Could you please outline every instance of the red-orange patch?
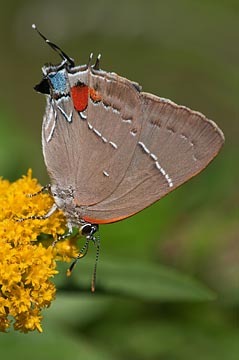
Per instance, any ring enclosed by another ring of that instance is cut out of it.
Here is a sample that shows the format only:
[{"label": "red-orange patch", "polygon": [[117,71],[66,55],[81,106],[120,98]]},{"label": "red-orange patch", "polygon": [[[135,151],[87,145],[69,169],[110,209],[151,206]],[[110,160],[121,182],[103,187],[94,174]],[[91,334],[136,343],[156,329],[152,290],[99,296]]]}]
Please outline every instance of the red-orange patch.
[{"label": "red-orange patch", "polygon": [[87,86],[83,84],[81,85],[77,85],[71,88],[71,95],[75,109],[78,111],[82,112],[83,111],[87,108],[88,102],[88,95],[89,91],[88,90],[88,86]]}]

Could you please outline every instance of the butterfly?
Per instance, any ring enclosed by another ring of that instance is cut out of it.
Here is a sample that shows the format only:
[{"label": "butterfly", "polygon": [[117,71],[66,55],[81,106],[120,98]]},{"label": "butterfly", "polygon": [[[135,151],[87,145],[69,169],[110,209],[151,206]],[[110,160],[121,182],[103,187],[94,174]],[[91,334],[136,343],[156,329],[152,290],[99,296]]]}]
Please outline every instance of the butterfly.
[{"label": "butterfly", "polygon": [[95,240],[95,233],[98,229],[98,225],[112,223],[132,216],[160,199],[203,170],[218,153],[224,142],[224,135],[218,126],[199,112],[177,104],[167,99],[144,92],[138,84],[114,73],[100,69],[100,55],[93,66],[91,54],[88,64],[76,66],[74,61],[60,47],[49,41],[33,24],[33,27],[49,46],[59,54],[62,60],[59,65],[49,65],[42,67],[43,77],[40,83],[35,86],[36,91],[46,95],[47,104],[42,127],[42,143],[44,159],[51,181],[49,189],[54,199],[54,205],[44,217],[50,216],[56,209],[61,209],[66,216],[69,233],[76,226],[88,240]]}]

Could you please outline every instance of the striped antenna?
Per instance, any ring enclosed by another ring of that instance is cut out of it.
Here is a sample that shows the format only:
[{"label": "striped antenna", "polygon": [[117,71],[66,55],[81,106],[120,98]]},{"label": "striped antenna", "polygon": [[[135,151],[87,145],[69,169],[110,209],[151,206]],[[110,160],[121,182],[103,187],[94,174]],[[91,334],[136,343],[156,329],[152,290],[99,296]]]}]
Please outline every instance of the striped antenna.
[{"label": "striped antenna", "polygon": [[91,292],[94,293],[95,291],[96,280],[97,266],[99,258],[100,248],[100,236],[98,235],[99,236],[95,237],[96,248],[96,252],[95,263],[92,277],[91,288]]},{"label": "striped antenna", "polygon": [[32,24],[32,27],[46,43],[55,51],[59,54],[62,59],[67,61],[72,68],[73,66],[74,68],[75,64],[74,60],[67,55],[62,49],[55,44],[50,41],[40,32],[35,24]]}]

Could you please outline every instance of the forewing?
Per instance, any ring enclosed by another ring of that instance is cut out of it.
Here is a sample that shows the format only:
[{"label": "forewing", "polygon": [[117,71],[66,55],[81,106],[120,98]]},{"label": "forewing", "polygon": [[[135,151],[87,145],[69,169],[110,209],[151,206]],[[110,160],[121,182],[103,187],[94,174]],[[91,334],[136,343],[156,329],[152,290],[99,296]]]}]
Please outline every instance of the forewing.
[{"label": "forewing", "polygon": [[69,77],[69,89],[77,84],[76,79],[81,80],[88,89],[88,97],[86,109],[82,112],[76,111],[71,97],[62,97],[59,101],[49,98],[47,110],[43,124],[43,151],[46,164],[52,180],[61,188],[70,187],[74,188],[74,197],[77,205],[87,206],[101,202],[112,194],[122,180],[132,159],[140,134],[141,125],[140,121],[140,93],[130,81],[114,74],[90,70]]}]

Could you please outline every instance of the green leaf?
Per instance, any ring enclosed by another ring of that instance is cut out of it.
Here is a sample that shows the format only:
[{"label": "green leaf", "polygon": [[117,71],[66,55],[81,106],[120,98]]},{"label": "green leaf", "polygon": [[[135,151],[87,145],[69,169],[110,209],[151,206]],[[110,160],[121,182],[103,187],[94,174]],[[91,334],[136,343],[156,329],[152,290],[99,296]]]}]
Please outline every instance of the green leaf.
[{"label": "green leaf", "polygon": [[[136,263],[129,259],[122,261],[117,261],[116,259],[112,262],[101,261],[98,266],[96,290],[96,294],[104,293],[114,295],[119,295],[149,301],[206,301],[215,299],[215,294],[205,286],[196,280],[173,269],[161,265],[146,263]],[[82,259],[78,263],[73,272],[72,276],[68,278],[61,276],[57,281],[57,288],[62,290],[81,291],[83,290],[90,291],[90,285],[94,262],[89,260]]]},{"label": "green leaf", "polygon": [[1,353],[2,358],[25,360],[36,360],[49,359],[53,360],[66,359],[103,360],[112,360],[113,358],[107,350],[102,350],[99,345],[97,347],[86,339],[83,334],[77,338],[75,333],[66,335],[63,329],[49,329],[51,328],[45,330],[42,334],[37,333],[37,332],[25,334],[16,333],[2,334],[0,339]]}]

